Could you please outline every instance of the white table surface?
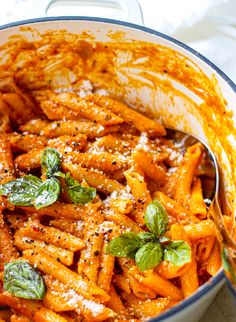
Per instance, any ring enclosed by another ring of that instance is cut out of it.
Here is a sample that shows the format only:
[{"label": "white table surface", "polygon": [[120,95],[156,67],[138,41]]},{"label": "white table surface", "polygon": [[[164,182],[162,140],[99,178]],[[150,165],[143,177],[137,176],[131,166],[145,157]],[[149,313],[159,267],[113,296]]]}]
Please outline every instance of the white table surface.
[{"label": "white table surface", "polygon": [[[236,308],[232,301],[231,295],[229,291],[226,286],[223,286],[223,287],[218,294],[213,302],[208,308],[205,314],[199,322],[236,322]],[[189,322],[187,321],[182,321],[185,322]]]}]

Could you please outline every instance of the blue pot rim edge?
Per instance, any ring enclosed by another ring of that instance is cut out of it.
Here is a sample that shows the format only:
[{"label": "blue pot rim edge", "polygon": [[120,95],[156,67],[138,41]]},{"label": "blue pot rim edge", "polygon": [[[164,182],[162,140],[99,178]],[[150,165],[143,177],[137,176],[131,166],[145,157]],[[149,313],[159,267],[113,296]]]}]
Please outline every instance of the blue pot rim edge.
[{"label": "blue pot rim edge", "polygon": [[[58,21],[84,21],[106,23],[125,26],[145,32],[159,37],[169,41],[191,53],[198,58],[204,62],[209,66],[226,81],[231,88],[236,94],[236,86],[232,80],[222,71],[213,63],[204,56],[192,48],[178,40],[152,29],[132,23],[112,19],[104,18],[99,18],[83,16],[61,16],[57,17],[49,17],[29,19],[6,24],[0,26],[0,30],[2,30],[14,27],[43,22]],[[176,313],[178,313],[198,300],[206,294],[216,286],[220,281],[224,279],[224,275],[223,270],[221,270],[213,277],[207,282],[198,289],[195,293],[172,308],[165,312],[159,317],[149,319],[150,322],[160,322],[172,316]]]}]

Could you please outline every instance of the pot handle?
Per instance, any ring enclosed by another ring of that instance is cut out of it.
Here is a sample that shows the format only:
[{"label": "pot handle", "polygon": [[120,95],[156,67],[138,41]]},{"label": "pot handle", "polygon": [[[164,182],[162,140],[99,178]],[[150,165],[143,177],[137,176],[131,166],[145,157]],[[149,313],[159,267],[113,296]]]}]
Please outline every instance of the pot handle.
[{"label": "pot handle", "polygon": [[92,16],[104,18],[111,18],[124,21],[135,23],[140,25],[144,25],[143,16],[141,8],[138,0],[41,0],[32,8],[26,18],[32,18],[50,16],[88,16],[92,17]]}]

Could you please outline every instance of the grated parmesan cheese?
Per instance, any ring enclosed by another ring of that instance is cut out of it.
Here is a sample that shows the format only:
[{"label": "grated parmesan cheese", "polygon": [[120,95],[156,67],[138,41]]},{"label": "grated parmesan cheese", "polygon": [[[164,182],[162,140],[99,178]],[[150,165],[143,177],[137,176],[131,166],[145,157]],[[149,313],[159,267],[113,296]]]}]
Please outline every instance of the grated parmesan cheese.
[{"label": "grated parmesan cheese", "polygon": [[92,93],[94,88],[93,87],[93,86],[90,80],[83,80],[79,88],[79,91],[76,93],[82,98],[83,98]]}]

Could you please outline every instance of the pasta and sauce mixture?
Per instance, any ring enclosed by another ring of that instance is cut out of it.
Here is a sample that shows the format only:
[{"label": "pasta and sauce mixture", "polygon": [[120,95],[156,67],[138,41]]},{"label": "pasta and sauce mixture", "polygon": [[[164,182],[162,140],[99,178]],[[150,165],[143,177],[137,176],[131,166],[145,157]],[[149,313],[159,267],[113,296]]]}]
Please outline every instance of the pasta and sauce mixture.
[{"label": "pasta and sauce mixture", "polygon": [[83,97],[73,92],[56,93],[51,90],[39,90],[30,95],[11,78],[1,80],[0,175],[1,215],[0,264],[1,291],[0,296],[0,321],[26,322],[31,321],[137,321],[158,315],[190,295],[219,270],[221,262],[215,226],[207,207],[203,187],[210,187],[213,181],[210,164],[206,159],[203,146],[195,142],[189,143],[187,137],[176,137],[156,121],[143,115],[105,93],[88,93]]}]

